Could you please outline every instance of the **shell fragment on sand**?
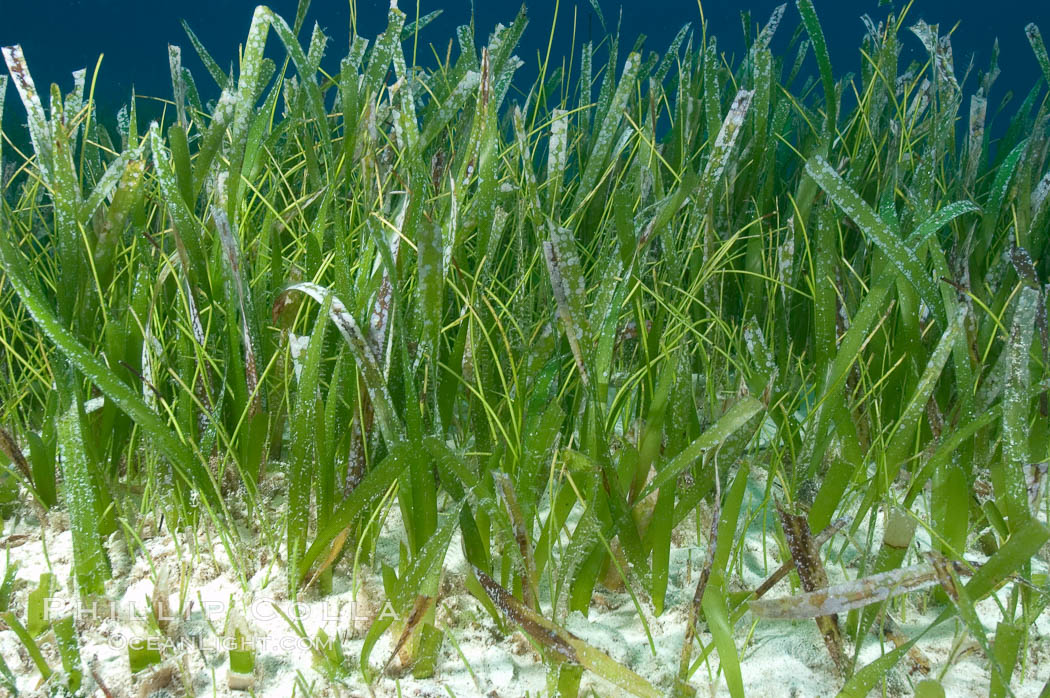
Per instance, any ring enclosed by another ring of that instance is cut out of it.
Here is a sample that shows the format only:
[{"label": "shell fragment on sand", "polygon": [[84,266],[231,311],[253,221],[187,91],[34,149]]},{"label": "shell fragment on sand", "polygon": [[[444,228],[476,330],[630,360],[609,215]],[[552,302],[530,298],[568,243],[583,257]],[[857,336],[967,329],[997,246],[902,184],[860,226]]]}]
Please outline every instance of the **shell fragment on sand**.
[{"label": "shell fragment on sand", "polygon": [[880,573],[814,591],[792,596],[750,601],[750,608],[755,615],[768,619],[799,620],[840,613],[884,601],[892,597],[941,584],[951,595],[955,596],[955,587],[948,569],[950,564],[958,574],[967,572],[967,568],[930,553],[929,562]]}]

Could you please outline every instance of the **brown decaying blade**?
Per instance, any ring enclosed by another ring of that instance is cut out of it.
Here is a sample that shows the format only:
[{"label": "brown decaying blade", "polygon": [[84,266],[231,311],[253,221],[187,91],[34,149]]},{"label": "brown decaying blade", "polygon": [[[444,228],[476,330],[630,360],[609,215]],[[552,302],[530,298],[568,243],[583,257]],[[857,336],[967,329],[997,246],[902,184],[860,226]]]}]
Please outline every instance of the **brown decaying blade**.
[{"label": "brown decaying blade", "polygon": [[[819,592],[827,588],[829,584],[828,578],[819,554],[819,548],[810,531],[807,517],[802,514],[795,514],[787,511],[778,504],[777,508],[790,552],[803,589],[807,592]],[[837,616],[832,612],[817,615],[815,621],[821,632],[832,660],[840,670],[846,670],[847,662]]]},{"label": "brown decaying blade", "polygon": [[416,599],[411,613],[405,624],[404,628],[390,656],[384,666],[383,671],[385,672],[394,659],[401,651],[415,629],[435,603],[435,598],[428,595],[419,595]]}]

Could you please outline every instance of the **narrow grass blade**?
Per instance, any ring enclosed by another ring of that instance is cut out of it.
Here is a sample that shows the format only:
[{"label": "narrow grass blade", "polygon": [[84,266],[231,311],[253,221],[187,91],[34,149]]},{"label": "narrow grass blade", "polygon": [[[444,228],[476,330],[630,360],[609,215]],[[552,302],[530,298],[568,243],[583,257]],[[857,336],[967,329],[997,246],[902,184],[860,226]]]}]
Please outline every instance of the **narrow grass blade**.
[{"label": "narrow grass blade", "polygon": [[[243,50],[240,65],[240,72],[235,92],[231,92],[230,138],[233,145],[229,158],[228,209],[231,220],[237,221],[237,207],[240,201],[242,169],[245,158],[244,144],[249,143],[248,134],[250,125],[255,113],[255,105],[262,86],[260,85],[264,62],[264,49],[270,25],[270,11],[265,6],[259,5],[255,10]],[[219,106],[223,106],[222,99]]]},{"label": "narrow grass blade", "polygon": [[[2,123],[8,78],[5,74],[4,76],[0,76],[0,123]],[[0,137],[0,161],[2,161],[3,145],[3,139]],[[6,185],[6,181],[0,181],[0,195],[2,192]],[[4,179],[0,177],[0,180]]]},{"label": "narrow grass blade", "polygon": [[257,393],[258,383],[258,358],[260,342],[255,324],[256,315],[251,293],[247,292],[248,284],[243,277],[245,272],[243,256],[236,236],[227,218],[224,210],[220,207],[213,207],[212,212],[224,254],[228,277],[235,291],[240,315],[240,331],[244,355],[244,369],[247,394],[251,397],[251,413],[255,413],[261,408],[261,399]]},{"label": "narrow grass blade", "polygon": [[495,473],[494,475],[514,530],[514,536],[519,548],[524,565],[524,570],[521,576],[522,582],[522,593],[525,604],[537,610],[539,605],[538,577],[532,550],[532,544],[529,537],[529,528],[525,519],[510,479],[505,473]]},{"label": "narrow grass blade", "polygon": [[28,592],[26,603],[26,620],[25,625],[28,632],[34,637],[38,637],[50,627],[50,619],[47,614],[48,600],[52,598],[52,594],[59,588],[54,574],[50,572],[45,572],[40,575],[36,589]]},{"label": "narrow grass blade", "polygon": [[[837,695],[837,698],[867,698],[878,682],[884,679],[893,668],[912,648],[921,637],[922,632],[904,643],[884,654],[874,661],[865,666],[850,677]],[[916,696],[920,695],[916,691]]]},{"label": "narrow grass blade", "polygon": [[442,131],[446,129],[457,113],[464,108],[472,94],[477,90],[480,83],[480,74],[476,71],[468,71],[448,96],[426,120],[418,143],[419,149],[426,149]]},{"label": "narrow grass blade", "polygon": [[585,385],[589,383],[589,372],[582,348],[589,346],[589,329],[586,323],[586,316],[582,311],[586,301],[583,277],[574,249],[575,242],[567,228],[559,228],[557,233],[552,233],[552,237],[562,241],[561,245],[556,246],[554,240],[543,242],[543,251],[556,303],[557,312],[563,324],[581,379]]},{"label": "narrow grass blade", "polygon": [[[449,544],[459,522],[459,513],[463,503],[456,503],[445,514],[445,519],[424,544],[406,572],[399,580],[395,591],[390,600],[395,609],[406,612],[411,608],[419,590],[426,587],[426,579],[442,572],[441,564],[445,558]],[[423,460],[422,454],[416,453],[415,458]]]},{"label": "narrow grass blade", "polygon": [[928,239],[953,220],[967,213],[979,212],[980,208],[975,204],[969,201],[960,201],[949,204],[938,211],[920,225],[908,236],[907,243],[916,252]]},{"label": "narrow grass blade", "polygon": [[229,82],[229,76],[223,72],[217,63],[203,45],[185,20],[180,21],[192,45],[206,69],[221,90],[225,90]]},{"label": "narrow grass blade", "polygon": [[567,148],[568,116],[567,110],[555,109],[552,113],[546,177],[546,194],[552,217],[555,213],[554,209],[560,201],[560,192],[567,163],[568,146]]},{"label": "narrow grass blade", "polygon": [[[985,563],[978,567],[964,588],[972,603],[977,603],[999,586],[1009,580],[1012,575],[1024,565],[1030,562],[1032,557],[1050,538],[1050,529],[1044,524],[1034,519],[1030,519],[1010,533],[1006,541]],[[946,609],[937,618],[937,624],[951,617],[953,609]]]},{"label": "narrow grass blade", "polygon": [[270,23],[271,12],[265,6],[258,6],[254,11],[248,35],[245,41],[236,94],[231,137],[234,144],[241,143],[247,129],[260,89],[259,81],[261,70],[263,54]]},{"label": "narrow grass blade", "polygon": [[1029,139],[1026,138],[1016,145],[1007,155],[996,171],[989,195],[984,206],[984,214],[981,229],[981,239],[986,244],[991,244],[993,234],[1001,216],[1003,204],[1007,200],[1010,184],[1014,177],[1024,154],[1028,147]]},{"label": "narrow grass blade", "polygon": [[753,44],[753,48],[758,50],[767,49],[781,23],[786,10],[786,2],[775,7],[772,12],[768,21],[760,31]]},{"label": "narrow grass blade", "polygon": [[184,131],[187,126],[186,111],[186,86],[183,74],[181,47],[169,44],[168,48],[169,66],[172,81],[177,122]]},{"label": "narrow grass blade", "polygon": [[831,63],[826,40],[812,0],[796,0],[796,4],[801,16],[815,54],[825,97],[824,105],[826,112],[824,139],[830,139],[834,134],[837,122],[837,98]]},{"label": "narrow grass blade", "polygon": [[689,35],[692,28],[692,24],[687,22],[679,30],[670,43],[653,74],[652,80],[658,85],[662,85],[672,67],[681,55],[680,50],[682,44]]},{"label": "narrow grass blade", "polygon": [[140,160],[144,157],[145,143],[144,141],[136,147],[126,150],[110,163],[102,177],[97,181],[93,190],[81,207],[78,216],[81,221],[88,221],[103,202],[112,198],[115,191],[127,172],[130,164]]},{"label": "narrow grass blade", "polygon": [[431,11],[417,20],[407,23],[402,30],[400,35],[401,41],[406,41],[414,36],[438,18],[444,12],[443,8]]},{"label": "narrow grass blade", "polygon": [[989,698],[1005,698],[1009,689],[1009,677],[1013,676],[1014,670],[1018,657],[1018,652],[1025,635],[1024,630],[1015,624],[1000,621],[996,629],[995,639],[992,645],[995,662],[1001,667],[1002,672],[993,672],[989,694]]},{"label": "narrow grass blade", "polygon": [[912,395],[908,401],[890,437],[886,450],[887,464],[894,469],[904,462],[906,454],[915,438],[915,431],[925,411],[946,364],[951,352],[957,348],[957,339],[963,333],[967,315],[966,306],[960,306],[950,324],[942,335]]},{"label": "narrow grass blade", "polygon": [[366,69],[364,74],[362,83],[368,99],[375,99],[384,86],[386,74],[390,66],[391,60],[405,22],[405,15],[395,6],[388,12],[388,24],[384,33],[377,38]]},{"label": "narrow grass blade", "polygon": [[185,250],[187,266],[186,272],[190,279],[191,286],[199,288],[207,288],[208,272],[203,247],[200,224],[184,198],[179,188],[171,157],[171,153],[163,142],[158,123],[152,122],[150,130],[150,140],[154,163],[154,172],[158,180],[180,247]]},{"label": "narrow grass blade", "polygon": [[2,656],[0,656],[0,686],[4,687],[10,694],[16,698],[20,695],[17,686],[17,682],[14,674]]},{"label": "narrow grass blade", "polygon": [[987,112],[987,99],[980,94],[971,95],[969,122],[969,143],[965,174],[965,181],[968,187],[972,187],[984,152],[985,140],[985,127]]},{"label": "narrow grass blade", "polygon": [[[445,269],[443,261],[445,243],[443,236],[442,226],[423,217],[416,229],[418,289],[418,305],[422,318],[422,342],[419,350],[421,355],[428,355],[436,368],[440,342],[445,284]],[[417,182],[417,197],[422,197],[425,190],[421,182]]]}]

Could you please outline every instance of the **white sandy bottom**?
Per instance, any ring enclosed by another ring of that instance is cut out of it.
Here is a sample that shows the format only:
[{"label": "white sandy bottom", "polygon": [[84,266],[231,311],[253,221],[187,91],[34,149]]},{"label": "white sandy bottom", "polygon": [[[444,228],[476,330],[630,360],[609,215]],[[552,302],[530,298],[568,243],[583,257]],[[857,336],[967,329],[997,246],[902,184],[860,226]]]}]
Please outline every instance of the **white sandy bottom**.
[{"label": "white sandy bottom", "polygon": [[[183,619],[176,622],[173,645],[183,651],[177,663],[131,675],[125,642],[143,634],[142,618],[155,586],[146,556],[138,554],[106,589],[121,610],[118,618],[78,620],[82,658],[115,697],[144,696],[162,688],[173,695],[249,695],[229,688],[221,635],[231,599],[245,616],[259,646],[253,692],[258,696],[287,698],[309,686],[316,695],[369,695],[358,668],[361,645],[372,619],[384,611],[382,582],[372,570],[360,570],[355,585],[345,562],[335,574],[333,594],[323,598],[311,593],[297,607],[307,637],[315,638],[319,628],[343,638],[343,649],[352,666],[342,684],[329,682],[314,664],[309,650],[273,605],[294,616],[279,563],[259,554],[259,571],[248,581],[248,594],[240,585],[223,549],[191,551],[190,540],[180,540],[184,577]],[[466,566],[457,532],[447,555],[436,624],[446,633],[435,676],[417,680],[394,659],[387,674],[376,679],[370,689],[378,696],[546,696],[548,668],[520,631],[503,636],[478,601],[465,591],[461,580]],[[666,612],[653,618],[648,600],[639,596],[645,619],[644,625],[629,594],[598,589],[588,618],[577,612],[562,620],[565,628],[647,679],[661,691],[668,691],[678,670],[690,603],[705,548],[695,537],[696,521],[690,520],[674,533]],[[744,684],[747,696],[835,696],[842,685],[813,621],[756,623],[749,613],[735,626]],[[13,607],[23,618],[27,595],[50,566],[59,586],[51,606],[56,616],[70,612],[73,597],[71,533],[67,530],[47,534],[46,551],[39,526],[21,526],[4,534],[20,534],[10,559],[20,564]],[[948,696],[984,696],[989,688],[988,664],[977,645],[953,619],[930,631],[916,645],[930,662],[930,676],[940,677]],[[1050,675],[1050,618],[1045,611],[1031,627],[1030,643],[1011,684],[1017,696],[1037,696]],[[733,590],[753,589],[780,564],[773,539],[756,525],[748,531]],[[166,531],[143,541],[156,569],[167,567],[172,581],[169,605],[179,616],[179,553]],[[12,630],[0,630],[0,653],[17,676],[20,690],[33,692],[40,676]],[[690,680],[700,695],[729,695],[714,651]],[[885,678],[888,695],[911,695],[913,684],[924,677],[907,657]],[[911,638],[930,624],[940,608],[917,609],[910,601],[903,616],[896,614],[904,633]],[[392,564],[397,560],[399,522],[395,506],[381,536],[378,555]],[[377,673],[391,655],[397,635],[389,630],[370,654],[371,669]],[[976,606],[991,641],[1001,614],[993,598]],[[892,647],[869,635],[859,655],[858,666],[864,666]],[[618,694],[616,688],[586,671],[580,688],[602,696]],[[832,584],[855,575],[855,571],[827,565]],[[61,666],[56,649],[49,646],[44,651],[52,667]],[[789,582],[783,580],[769,595],[790,594]],[[702,631],[699,645],[711,645],[711,635]],[[211,544],[200,535],[199,546]],[[95,686],[89,675],[84,685]]]}]

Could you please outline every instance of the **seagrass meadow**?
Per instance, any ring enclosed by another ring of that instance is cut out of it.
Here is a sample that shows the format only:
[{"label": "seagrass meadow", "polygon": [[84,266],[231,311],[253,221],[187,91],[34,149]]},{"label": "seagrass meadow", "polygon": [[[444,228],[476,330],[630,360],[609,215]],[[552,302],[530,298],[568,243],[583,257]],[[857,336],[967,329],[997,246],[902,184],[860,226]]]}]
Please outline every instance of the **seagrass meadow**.
[{"label": "seagrass meadow", "polygon": [[[863,44],[833,67],[814,0],[779,7],[767,23],[744,28],[745,53],[726,57],[702,15],[661,52],[621,44],[617,33],[535,57],[535,82],[516,82],[525,9],[485,38],[469,24],[425,47],[419,32],[436,16],[391,4],[386,31],[371,40],[355,36],[334,71],[323,31],[303,31],[309,0],[290,21],[258,6],[234,67],[221,67],[186,25],[187,43],[207,70],[192,76],[177,45],[168,47],[173,87],[160,122],[142,123],[134,97],[109,127],[92,100],[101,72],[75,71],[71,91],[37,85],[20,46],[3,47],[0,111],[18,109],[28,130],[0,138],[0,505],[4,571],[0,577],[0,690],[15,695],[494,695],[787,695],[1050,696],[1047,466],[1049,460],[1050,58],[1037,25],[1016,28],[1042,75],[1025,95],[997,93],[998,59],[979,67],[954,58],[948,31],[909,17],[910,4],[868,20]],[[921,61],[902,61],[904,43],[922,47]]]}]

